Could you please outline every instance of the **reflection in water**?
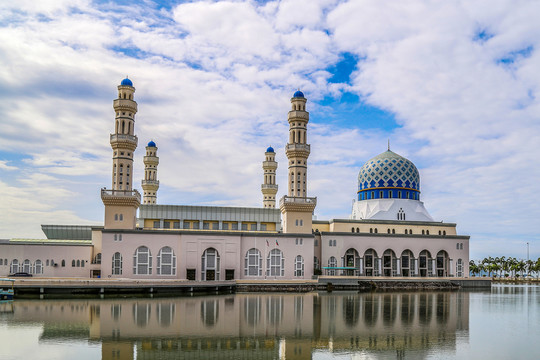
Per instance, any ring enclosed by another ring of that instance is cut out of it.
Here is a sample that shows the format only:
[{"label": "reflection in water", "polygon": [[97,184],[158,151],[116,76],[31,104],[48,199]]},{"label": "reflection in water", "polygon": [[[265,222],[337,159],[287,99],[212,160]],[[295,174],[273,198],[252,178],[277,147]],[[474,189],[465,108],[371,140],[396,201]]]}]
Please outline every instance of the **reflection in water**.
[{"label": "reflection in water", "polygon": [[363,353],[374,351],[377,355],[388,354],[399,358],[411,353],[423,359],[431,350],[456,348],[456,333],[467,334],[469,314],[468,292],[355,293],[339,293],[282,294],[250,294],[150,299],[54,300],[18,300],[11,303],[11,312],[0,312],[1,320],[15,323],[42,324],[41,342],[77,339],[82,343],[101,343],[102,359],[158,359],[180,358],[199,359],[210,358],[311,359],[325,352],[340,353]]}]

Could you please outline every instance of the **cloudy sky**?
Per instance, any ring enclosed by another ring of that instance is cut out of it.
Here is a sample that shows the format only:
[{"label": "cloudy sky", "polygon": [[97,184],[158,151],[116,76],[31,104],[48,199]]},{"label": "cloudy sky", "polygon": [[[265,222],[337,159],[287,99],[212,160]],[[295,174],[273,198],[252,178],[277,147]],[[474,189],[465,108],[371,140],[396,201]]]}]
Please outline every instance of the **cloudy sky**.
[{"label": "cloudy sky", "polygon": [[288,136],[287,114],[291,95],[299,88],[307,95],[310,118],[308,141],[311,145],[308,194],[318,197],[317,218],[348,218],[356,191],[357,172],[364,162],[385,150],[389,138],[392,150],[412,160],[420,170],[423,202],[435,219],[458,224],[458,233],[471,235],[471,258],[505,255],[526,258],[529,241],[531,258],[540,256],[540,163],[540,37],[540,2],[512,0],[441,1],[334,1],[330,0],[161,2],[157,1],[20,0],[0,2],[0,238],[44,238],[39,224],[102,224],[103,210],[98,189],[111,186],[111,150],[108,140],[113,128],[112,100],[117,96],[116,87],[127,74],[136,88],[135,98],[139,105],[135,129],[140,141],[136,154],[135,180],[138,185],[143,172],[144,145],[152,139],[157,143],[160,158],[158,203],[167,204],[261,206],[262,159],[269,144],[277,151],[279,196],[285,195],[285,146]]}]

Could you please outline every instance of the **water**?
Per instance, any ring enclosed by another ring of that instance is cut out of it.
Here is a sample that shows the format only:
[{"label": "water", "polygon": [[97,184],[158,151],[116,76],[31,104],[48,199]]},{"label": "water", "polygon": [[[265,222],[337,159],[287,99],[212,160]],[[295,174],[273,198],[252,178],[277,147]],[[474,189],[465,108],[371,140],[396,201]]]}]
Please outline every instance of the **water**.
[{"label": "water", "polygon": [[490,292],[406,292],[372,293],[247,294],[162,298],[31,300],[18,299],[12,302],[0,303],[0,359],[273,359],[540,359],[540,286],[515,286],[495,285]]}]

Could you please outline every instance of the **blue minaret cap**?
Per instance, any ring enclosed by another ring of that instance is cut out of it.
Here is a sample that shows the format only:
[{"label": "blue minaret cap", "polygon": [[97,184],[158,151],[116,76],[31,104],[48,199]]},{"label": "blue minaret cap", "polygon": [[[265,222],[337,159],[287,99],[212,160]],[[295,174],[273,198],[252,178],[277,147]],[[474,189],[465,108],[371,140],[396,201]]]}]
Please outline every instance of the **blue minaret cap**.
[{"label": "blue minaret cap", "polygon": [[273,148],[271,146],[267,148],[266,152],[269,152],[274,153],[275,152]]},{"label": "blue minaret cap", "polygon": [[293,98],[305,98],[304,93],[299,90],[298,90],[294,93]]},{"label": "blue minaret cap", "polygon": [[127,77],[121,81],[121,85],[129,86],[133,86],[133,85],[132,81],[128,78]]},{"label": "blue minaret cap", "polygon": [[156,146],[155,142],[151,140],[148,144],[148,147],[156,147]]}]

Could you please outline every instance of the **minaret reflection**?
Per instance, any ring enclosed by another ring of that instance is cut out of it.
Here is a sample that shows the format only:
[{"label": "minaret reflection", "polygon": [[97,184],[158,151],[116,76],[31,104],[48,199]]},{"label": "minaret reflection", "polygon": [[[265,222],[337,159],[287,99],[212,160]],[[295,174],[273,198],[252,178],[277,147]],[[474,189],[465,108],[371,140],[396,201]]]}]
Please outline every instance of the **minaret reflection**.
[{"label": "minaret reflection", "polygon": [[135,353],[139,359],[176,357],[193,359],[216,358],[251,358],[255,350],[259,358],[311,359],[319,352],[371,354],[376,357],[386,353],[403,356],[413,352],[415,357],[424,358],[438,349],[455,349],[457,337],[464,338],[468,337],[469,311],[469,292],[458,292],[335,293],[240,294],[173,298],[155,298],[83,300],[18,300],[11,304],[10,315],[18,323],[38,324],[43,330],[39,341],[63,341],[102,342],[102,359],[132,359]]}]

